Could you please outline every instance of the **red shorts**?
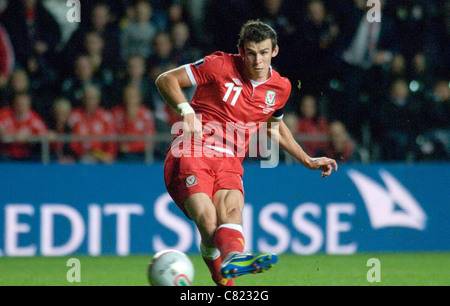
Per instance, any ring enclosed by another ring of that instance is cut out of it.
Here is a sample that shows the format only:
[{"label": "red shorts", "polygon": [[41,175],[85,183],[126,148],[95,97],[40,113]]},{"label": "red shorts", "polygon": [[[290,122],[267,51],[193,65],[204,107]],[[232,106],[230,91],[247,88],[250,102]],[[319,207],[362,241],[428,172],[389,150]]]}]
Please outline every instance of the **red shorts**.
[{"label": "red shorts", "polygon": [[219,157],[215,156],[189,157],[182,156],[178,157],[174,157],[169,149],[165,160],[164,171],[164,178],[166,187],[168,192],[178,207],[189,217],[184,207],[185,200],[191,195],[197,193],[205,193],[212,199],[214,194],[219,190],[224,189],[229,189],[240,190],[244,196],[242,179],[243,173],[243,168],[240,159],[235,157]]}]

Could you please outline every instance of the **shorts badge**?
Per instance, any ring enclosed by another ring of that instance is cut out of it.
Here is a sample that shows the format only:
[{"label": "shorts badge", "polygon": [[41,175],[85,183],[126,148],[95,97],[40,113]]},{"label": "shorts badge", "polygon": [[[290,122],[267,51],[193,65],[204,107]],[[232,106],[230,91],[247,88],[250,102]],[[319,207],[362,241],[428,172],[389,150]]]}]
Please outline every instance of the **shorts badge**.
[{"label": "shorts badge", "polygon": [[186,186],[189,187],[193,186],[197,184],[197,180],[195,175],[191,175],[187,177],[185,181],[186,181]]}]

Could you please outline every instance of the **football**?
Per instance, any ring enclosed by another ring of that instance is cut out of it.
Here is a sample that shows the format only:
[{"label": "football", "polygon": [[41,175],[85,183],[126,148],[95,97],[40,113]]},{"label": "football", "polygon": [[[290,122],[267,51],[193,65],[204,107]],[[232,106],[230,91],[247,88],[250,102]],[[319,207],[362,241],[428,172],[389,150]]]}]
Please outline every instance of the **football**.
[{"label": "football", "polygon": [[165,250],[157,253],[150,262],[148,269],[148,277],[149,283],[153,286],[190,286],[194,278],[194,267],[188,256],[182,252],[170,249],[171,250]]}]

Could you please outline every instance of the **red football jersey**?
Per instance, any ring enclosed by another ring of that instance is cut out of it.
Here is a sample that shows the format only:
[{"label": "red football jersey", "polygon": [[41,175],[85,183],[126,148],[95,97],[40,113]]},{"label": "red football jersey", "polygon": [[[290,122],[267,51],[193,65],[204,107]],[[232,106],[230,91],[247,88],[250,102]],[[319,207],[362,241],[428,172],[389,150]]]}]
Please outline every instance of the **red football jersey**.
[{"label": "red football jersey", "polygon": [[[5,130],[7,134],[42,135],[47,132],[47,128],[44,122],[38,114],[33,111],[29,111],[25,118],[19,120],[15,117],[13,108],[9,107],[6,107],[0,110],[0,128]],[[29,157],[30,153],[30,144],[15,142],[13,143],[5,144],[0,147],[1,153],[14,158],[23,159]]]},{"label": "red football jersey", "polygon": [[[280,76],[275,70],[270,69],[271,76],[267,81],[258,83],[248,79],[245,74],[244,59],[238,54],[229,54],[221,52],[216,52],[196,62],[185,66],[187,73],[192,84],[197,87],[194,95],[191,104],[196,113],[202,115],[201,119],[203,126],[203,131],[207,131],[203,136],[203,145],[210,143],[209,147],[220,152],[232,153],[239,158],[243,159],[247,151],[250,138],[259,128],[261,123],[265,123],[272,115],[279,120],[282,116],[282,109],[290,96],[291,85],[288,79]],[[213,140],[211,135],[219,136]],[[223,137],[219,134],[223,132]],[[222,143],[217,143],[222,139]]]},{"label": "red football jersey", "polygon": [[[115,127],[117,134],[128,135],[147,135],[151,136],[155,134],[155,124],[153,115],[151,111],[146,107],[141,105],[138,109],[136,116],[132,121],[127,117],[126,110],[124,106],[120,105],[115,107],[111,110],[114,120]],[[135,141],[133,142],[128,142],[126,143],[130,152],[145,152],[145,142],[139,141]]]},{"label": "red football jersey", "polygon": [[[95,111],[94,116],[89,116],[83,108],[78,108],[73,110],[68,120],[70,126],[74,135],[89,136],[102,136],[115,134],[115,131],[112,116],[109,112],[101,108]],[[81,157],[88,152],[95,151],[100,151],[107,152],[111,157],[115,157],[117,149],[116,143],[112,142],[107,142],[94,141],[90,142],[83,142],[81,143],[75,142],[71,144],[72,151],[79,157]]]},{"label": "red football jersey", "polygon": [[[298,123],[297,132],[298,134],[315,135],[328,134],[329,129],[327,120],[323,117],[316,118],[318,119],[300,118]],[[306,141],[302,142],[302,146],[306,153],[310,156],[316,156],[319,150],[324,148],[326,144],[326,141]]]}]

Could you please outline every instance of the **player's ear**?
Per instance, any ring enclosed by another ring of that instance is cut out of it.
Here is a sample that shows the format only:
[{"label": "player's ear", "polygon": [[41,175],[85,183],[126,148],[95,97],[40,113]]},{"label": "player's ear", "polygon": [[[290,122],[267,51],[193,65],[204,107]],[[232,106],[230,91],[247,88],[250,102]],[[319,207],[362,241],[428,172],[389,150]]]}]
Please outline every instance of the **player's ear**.
[{"label": "player's ear", "polygon": [[272,57],[278,56],[277,55],[279,51],[279,48],[277,44],[272,52]]},{"label": "player's ear", "polygon": [[244,51],[243,47],[238,45],[238,49],[239,53],[240,56],[244,57],[245,54]]}]

